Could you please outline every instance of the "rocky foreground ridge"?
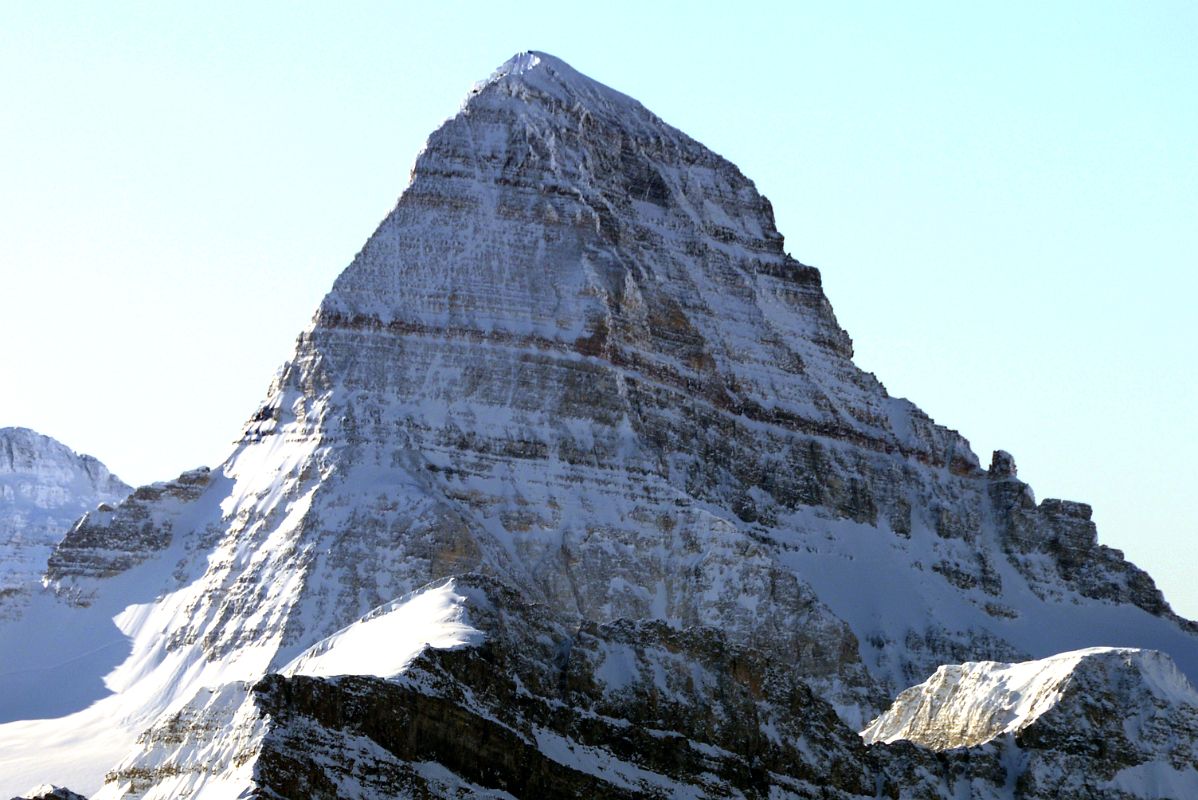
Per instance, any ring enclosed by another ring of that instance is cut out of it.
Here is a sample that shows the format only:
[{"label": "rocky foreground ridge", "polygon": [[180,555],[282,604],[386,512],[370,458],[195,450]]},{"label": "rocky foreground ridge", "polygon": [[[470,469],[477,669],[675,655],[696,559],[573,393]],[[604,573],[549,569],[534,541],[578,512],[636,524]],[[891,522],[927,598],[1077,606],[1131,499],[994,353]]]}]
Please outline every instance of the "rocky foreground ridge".
[{"label": "rocky foreground ridge", "polygon": [[[857,368],[815,270],[787,255],[767,201],[738,169],[634,102],[542,53],[525,53],[502,65],[426,143],[404,195],[330,291],[226,463],[139,491],[117,508],[84,516],[48,559],[48,586],[19,620],[0,624],[0,646],[31,655],[18,665],[27,685],[41,659],[83,670],[94,690],[69,708],[3,692],[15,671],[0,678],[0,791],[54,779],[100,797],[681,797],[1161,797],[1188,783],[1196,740],[1184,724],[1167,744],[1151,739],[1158,723],[1124,732],[1129,748],[1098,746],[1123,708],[1148,710],[1144,673],[1094,670],[1081,658],[1064,681],[1088,687],[1076,708],[1111,709],[1108,719],[1047,711],[1021,729],[939,750],[928,741],[867,743],[859,734],[900,692],[953,663],[1028,661],[1095,645],[1166,652],[1189,680],[1198,676],[1198,631],[1172,612],[1150,578],[1098,540],[1085,504],[1036,498],[1002,451],[984,469],[966,441]],[[1161,718],[1186,720],[1186,693]],[[1057,719],[1091,723],[1072,732]]]},{"label": "rocky foreground ridge", "polygon": [[[440,581],[377,611],[262,680],[200,692],[191,703],[145,732],[136,751],[109,773],[110,796],[170,798],[214,791],[214,774],[224,788],[255,787],[253,797],[642,797],[997,798],[1192,797],[1198,788],[1198,694],[1167,657],[1151,651],[1097,648],[1019,664],[975,663],[942,667],[927,683],[907,690],[860,737],[790,669],[711,631],[677,630],[656,621],[621,621],[573,628],[490,577],[473,574]],[[371,645],[406,635],[431,641],[409,648],[401,661]],[[407,617],[387,636],[390,616]],[[356,674],[342,674],[342,664],[353,664]]]}]

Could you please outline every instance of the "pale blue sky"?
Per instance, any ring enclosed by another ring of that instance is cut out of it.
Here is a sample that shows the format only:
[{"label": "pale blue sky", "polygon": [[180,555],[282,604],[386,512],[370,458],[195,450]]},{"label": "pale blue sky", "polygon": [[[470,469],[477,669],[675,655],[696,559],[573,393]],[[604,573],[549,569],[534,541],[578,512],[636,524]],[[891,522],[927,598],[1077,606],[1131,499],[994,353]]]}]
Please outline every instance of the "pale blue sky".
[{"label": "pale blue sky", "polygon": [[969,438],[986,463],[993,448],[1009,449],[1038,494],[1092,502],[1101,538],[1152,572],[1181,612],[1198,617],[1198,514],[1191,499],[1198,434],[1194,296],[1198,238],[1198,5],[1191,3],[619,3],[335,4],[298,9],[283,3],[9,3],[0,3],[0,266],[1,270],[0,424],[31,426],[99,457],[130,482],[149,482],[222,459],[321,297],[395,200],[424,137],[456,108],[470,85],[518,50],[542,48],[629,95],[738,164],[771,199],[792,254],[821,268],[837,315],[856,341],[859,364]]}]

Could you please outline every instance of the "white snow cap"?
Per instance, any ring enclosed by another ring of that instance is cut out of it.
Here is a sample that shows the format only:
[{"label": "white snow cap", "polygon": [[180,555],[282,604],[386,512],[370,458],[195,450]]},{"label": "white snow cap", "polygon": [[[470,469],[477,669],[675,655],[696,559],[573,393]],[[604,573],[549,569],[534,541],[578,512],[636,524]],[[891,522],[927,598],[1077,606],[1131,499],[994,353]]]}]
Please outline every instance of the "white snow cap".
[{"label": "white snow cap", "polygon": [[516,54],[498,67],[487,80],[475,85],[471,97],[487,87],[498,83],[512,82],[531,87],[564,100],[571,95],[601,100],[617,109],[635,108],[644,111],[643,106],[636,100],[579,72],[562,59],[544,52],[531,50]]},{"label": "white snow cap", "polygon": [[[525,51],[515,55],[499,67],[492,77],[499,77],[509,74],[522,74],[529,70],[534,68],[541,64],[543,54],[536,51]],[[552,60],[557,61],[551,57],[547,57]]]},{"label": "white snow cap", "polygon": [[891,707],[860,733],[868,744],[909,740],[938,749],[979,745],[1006,733],[1015,733],[1027,727],[1057,705],[1078,670],[1122,663],[1137,669],[1143,688],[1167,704],[1198,707],[1198,694],[1168,656],[1157,651],[1128,648],[1095,647],[1058,654],[1044,659],[1014,663],[983,661],[941,666],[928,680],[901,693]]}]

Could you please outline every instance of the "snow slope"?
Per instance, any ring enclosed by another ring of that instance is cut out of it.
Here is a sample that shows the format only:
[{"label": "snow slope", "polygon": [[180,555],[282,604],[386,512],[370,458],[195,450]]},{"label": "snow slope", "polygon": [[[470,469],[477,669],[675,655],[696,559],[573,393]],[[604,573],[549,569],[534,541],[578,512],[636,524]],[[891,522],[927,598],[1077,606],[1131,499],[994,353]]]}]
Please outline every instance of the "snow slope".
[{"label": "snow slope", "polygon": [[[251,691],[252,681],[208,681],[183,706],[171,709],[147,738],[154,743],[137,747],[127,740],[118,757],[108,763],[115,771],[135,775],[155,770],[166,775],[148,790],[135,779],[109,781],[93,799],[118,798],[135,792],[145,800],[166,799],[182,796],[220,800],[239,797],[247,786],[252,785],[257,752],[268,729]],[[486,597],[468,587],[459,590],[453,580],[425,587],[377,609],[308,649],[278,672],[288,676],[331,677],[341,675],[370,675],[397,679],[420,653],[429,648],[450,650],[480,644],[484,635],[468,623],[468,603],[489,607]],[[188,726],[195,726],[209,734],[198,742],[182,739]]]},{"label": "snow slope", "polygon": [[891,707],[861,732],[867,743],[909,740],[939,750],[983,744],[1005,734],[1018,733],[1058,706],[1079,669],[1094,670],[1113,665],[1134,669],[1147,692],[1165,706],[1198,709],[1198,693],[1167,656],[1155,651],[1100,647],[1062,653],[1042,660],[1015,663],[977,662],[942,666],[925,682],[902,692]]},{"label": "snow slope", "polygon": [[465,596],[456,593],[453,580],[448,580],[438,586],[426,587],[376,609],[362,618],[310,648],[280,670],[280,674],[325,677],[343,675],[372,675],[385,678],[400,675],[410,662],[426,648],[451,649],[479,644],[484,634],[468,624],[464,604]]}]

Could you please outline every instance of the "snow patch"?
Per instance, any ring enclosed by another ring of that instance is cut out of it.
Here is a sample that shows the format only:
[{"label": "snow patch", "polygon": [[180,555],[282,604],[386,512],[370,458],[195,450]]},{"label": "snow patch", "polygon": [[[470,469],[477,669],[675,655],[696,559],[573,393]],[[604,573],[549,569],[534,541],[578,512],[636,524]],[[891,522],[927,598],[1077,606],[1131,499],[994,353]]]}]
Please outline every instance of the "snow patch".
[{"label": "snow patch", "polygon": [[350,674],[389,678],[401,674],[416,656],[426,648],[453,649],[478,645],[486,637],[468,623],[466,608],[467,596],[456,591],[454,580],[448,580],[439,584],[424,588],[380,607],[305,651],[282,669],[281,674],[321,677]]}]

